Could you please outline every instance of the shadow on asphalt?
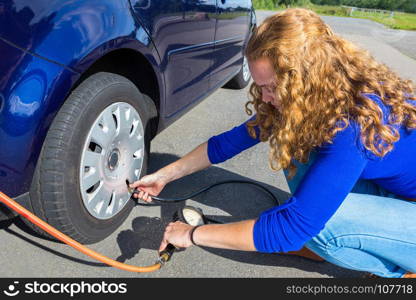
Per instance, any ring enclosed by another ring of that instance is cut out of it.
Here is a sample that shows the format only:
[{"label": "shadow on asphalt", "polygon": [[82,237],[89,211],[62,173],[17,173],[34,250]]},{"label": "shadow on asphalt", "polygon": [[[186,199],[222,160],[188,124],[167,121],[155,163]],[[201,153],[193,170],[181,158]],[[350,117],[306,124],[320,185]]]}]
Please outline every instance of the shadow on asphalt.
[{"label": "shadow on asphalt", "polygon": [[[227,184],[218,186],[193,198],[197,204],[203,204],[204,208],[208,207],[225,212],[224,216],[205,214],[210,218],[226,223],[257,217],[263,211],[275,205],[273,199],[264,192],[252,185],[234,184]],[[126,230],[119,233],[117,240],[121,253],[117,260],[123,262],[136,256],[141,249],[158,250],[166,225],[171,222],[173,214],[180,208],[184,206],[186,202],[167,204],[154,203],[161,208],[161,218],[137,217],[132,222],[132,230]],[[340,268],[332,264],[316,262],[305,258],[286,255],[270,254],[209,248],[203,247],[204,250],[219,256],[235,261],[251,264],[275,267],[284,267],[319,273],[334,277],[358,277],[360,273]],[[187,176],[167,185],[160,196],[165,197],[181,197],[215,182],[226,180],[253,180],[212,165],[212,167]],[[163,154],[153,153],[149,160],[149,175],[179,158],[170,154]],[[289,198],[289,194],[270,185],[259,182],[276,196],[281,204]]]},{"label": "shadow on asphalt", "polygon": [[8,228],[13,224],[14,220],[15,219],[10,219],[8,220],[0,221],[0,230],[4,230]]},{"label": "shadow on asphalt", "polygon": [[23,223],[19,217],[15,217],[15,218],[0,222],[0,230],[3,230],[10,234],[15,236],[26,242],[43,250],[68,260],[74,262],[86,265],[98,267],[108,267],[108,265],[101,263],[92,262],[85,260],[73,257],[69,255],[64,254],[40,243],[21,234],[16,231],[9,228],[13,223],[17,227],[24,232],[29,234],[35,237],[45,240],[61,243],[61,242],[40,235],[28,227]]},{"label": "shadow on asphalt", "polygon": [[[38,248],[53,254],[61,258],[66,259],[73,262],[96,267],[110,267],[106,264],[93,262],[81,259],[64,254],[49,247],[43,245],[15,231],[8,228],[4,230],[12,235],[13,235],[21,239],[34,246],[38,247]],[[23,225],[22,226],[22,231],[23,229],[27,232],[29,232],[30,228],[29,230],[25,228],[27,226]],[[44,238],[44,237],[34,234],[39,237]]]}]

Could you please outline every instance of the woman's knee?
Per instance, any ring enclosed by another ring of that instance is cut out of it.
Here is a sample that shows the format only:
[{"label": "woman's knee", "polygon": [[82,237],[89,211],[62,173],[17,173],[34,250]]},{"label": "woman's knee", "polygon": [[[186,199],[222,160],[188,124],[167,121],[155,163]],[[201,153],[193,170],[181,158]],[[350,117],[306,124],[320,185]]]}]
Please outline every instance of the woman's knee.
[{"label": "woman's knee", "polygon": [[318,235],[309,240],[305,245],[306,249],[307,248],[318,255],[319,255],[322,257],[326,257],[327,255],[327,246],[329,242],[329,241],[319,234]]},{"label": "woman's knee", "polygon": [[[401,221],[399,216],[413,215],[416,210],[414,206],[405,201],[396,199],[365,194],[349,193],[345,199],[333,216],[329,219],[322,230],[305,245],[312,251],[327,252],[334,251],[341,247],[360,248],[360,242],[364,237],[392,239],[398,238],[397,233],[401,231],[403,222]],[[413,242],[413,237],[409,238]]]},{"label": "woman's knee", "polygon": [[342,246],[339,242],[339,237],[344,236],[352,236],[367,231],[368,227],[372,227],[371,215],[380,213],[379,207],[372,207],[370,203],[369,197],[376,197],[374,196],[361,194],[349,193],[341,205],[335,213],[327,222],[321,231],[304,245],[312,251],[326,252],[334,250]]}]

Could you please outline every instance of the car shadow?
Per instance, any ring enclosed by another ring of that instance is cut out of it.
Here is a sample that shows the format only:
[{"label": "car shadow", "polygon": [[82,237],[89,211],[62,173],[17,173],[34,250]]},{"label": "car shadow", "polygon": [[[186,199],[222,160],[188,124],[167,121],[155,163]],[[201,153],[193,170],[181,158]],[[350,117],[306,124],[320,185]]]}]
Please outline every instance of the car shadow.
[{"label": "car shadow", "polygon": [[[275,205],[273,199],[263,191],[253,185],[235,184],[228,184],[218,186],[191,199],[198,203],[192,204],[198,207],[202,206],[203,212],[208,217],[226,223],[255,218],[263,211]],[[160,206],[161,213],[159,218],[154,218],[142,216],[132,220],[132,230],[125,230],[119,233],[117,240],[121,253],[117,260],[122,262],[133,257],[139,253],[140,249],[146,249],[157,250],[163,235],[164,229],[168,223],[172,221],[172,217],[175,212],[186,205],[188,201],[176,203],[159,203],[149,204]],[[327,262],[317,262],[301,257],[290,255],[228,250],[202,247],[205,251],[235,261],[251,264],[275,267],[288,267],[335,277],[360,277],[363,273],[338,267]],[[213,165],[211,168],[192,174],[168,184],[159,196],[163,197],[181,197],[216,182],[226,180],[253,180]],[[162,167],[178,159],[178,157],[163,153],[153,153],[149,160],[149,173],[155,172]],[[258,182],[274,194],[280,203],[284,203],[290,196],[290,194],[270,185]],[[215,214],[220,210],[222,215]]]}]

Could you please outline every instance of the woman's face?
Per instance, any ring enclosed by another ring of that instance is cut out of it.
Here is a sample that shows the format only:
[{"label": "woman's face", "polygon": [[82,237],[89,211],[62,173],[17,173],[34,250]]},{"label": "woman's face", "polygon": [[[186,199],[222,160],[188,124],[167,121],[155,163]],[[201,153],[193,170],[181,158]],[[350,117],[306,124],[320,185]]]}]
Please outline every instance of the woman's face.
[{"label": "woman's face", "polygon": [[252,77],[257,86],[261,87],[262,93],[262,99],[265,103],[269,103],[276,108],[280,110],[280,105],[279,100],[275,93],[276,85],[274,78],[275,72],[268,58],[260,58],[253,61],[249,61],[249,66]]}]

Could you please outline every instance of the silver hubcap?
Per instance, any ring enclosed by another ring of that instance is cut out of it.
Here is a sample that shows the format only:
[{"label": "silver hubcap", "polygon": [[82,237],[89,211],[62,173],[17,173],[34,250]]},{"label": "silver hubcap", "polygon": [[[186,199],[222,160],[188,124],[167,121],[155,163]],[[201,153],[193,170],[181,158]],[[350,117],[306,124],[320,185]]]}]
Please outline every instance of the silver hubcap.
[{"label": "silver hubcap", "polygon": [[83,147],[80,169],[80,186],[83,203],[90,214],[99,219],[108,219],[112,217],[122,210],[130,198],[130,194],[127,189],[126,180],[132,182],[138,179],[142,168],[144,152],[144,130],[140,116],[134,107],[127,103],[119,102],[107,107],[99,116],[95,121],[89,132],[85,143]]},{"label": "silver hubcap", "polygon": [[245,81],[248,81],[250,78],[251,74],[250,72],[247,58],[244,55],[243,63],[243,67],[242,65],[243,71],[243,77]]}]

